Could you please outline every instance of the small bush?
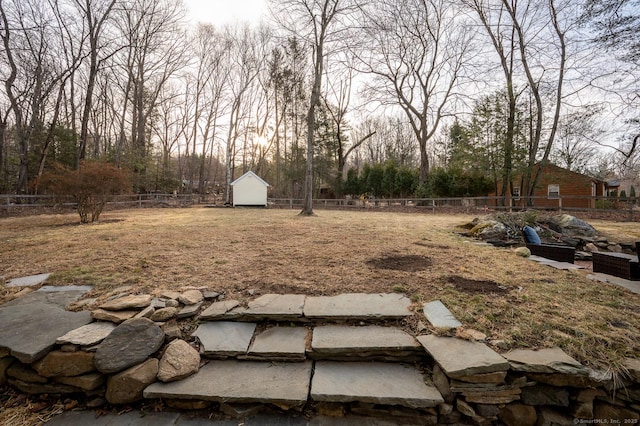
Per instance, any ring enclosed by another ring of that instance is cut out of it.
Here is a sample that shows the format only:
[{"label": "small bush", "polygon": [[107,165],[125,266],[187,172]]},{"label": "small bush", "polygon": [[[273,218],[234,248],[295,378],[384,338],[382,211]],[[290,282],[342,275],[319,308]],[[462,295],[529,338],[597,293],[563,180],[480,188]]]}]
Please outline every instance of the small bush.
[{"label": "small bush", "polygon": [[77,203],[77,209],[80,216],[81,223],[87,223],[97,221],[106,203],[116,195],[131,191],[130,177],[128,173],[112,164],[103,162],[85,161],[75,170],[59,164],[54,165],[51,171],[45,172],[41,178],[40,185],[48,192],[60,196],[72,196]]}]

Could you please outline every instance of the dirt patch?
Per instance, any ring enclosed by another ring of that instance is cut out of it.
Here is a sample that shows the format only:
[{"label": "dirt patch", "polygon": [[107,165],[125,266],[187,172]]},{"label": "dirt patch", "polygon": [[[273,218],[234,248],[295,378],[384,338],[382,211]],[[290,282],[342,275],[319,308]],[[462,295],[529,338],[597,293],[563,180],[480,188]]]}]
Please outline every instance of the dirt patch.
[{"label": "dirt patch", "polygon": [[411,272],[423,271],[429,269],[432,263],[430,258],[419,255],[397,255],[393,256],[386,256],[369,260],[365,263],[370,266],[379,269],[383,269],[400,271]]},{"label": "dirt patch", "polygon": [[421,242],[416,242],[413,244],[423,247],[431,248],[441,250],[448,250],[452,248],[452,247],[444,245],[436,244]]},{"label": "dirt patch", "polygon": [[505,294],[509,292],[509,288],[501,285],[493,281],[487,280],[473,280],[458,276],[450,276],[446,279],[448,283],[453,284],[456,290],[470,294],[475,294],[479,293],[484,294]]}]

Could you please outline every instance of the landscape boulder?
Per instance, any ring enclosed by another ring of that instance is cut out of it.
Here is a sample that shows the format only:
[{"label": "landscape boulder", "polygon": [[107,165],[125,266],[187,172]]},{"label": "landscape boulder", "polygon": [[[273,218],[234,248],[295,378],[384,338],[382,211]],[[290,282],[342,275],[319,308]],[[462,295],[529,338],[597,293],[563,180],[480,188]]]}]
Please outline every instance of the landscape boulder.
[{"label": "landscape boulder", "polygon": [[503,223],[493,220],[481,220],[470,231],[471,235],[475,236],[484,240],[502,240],[507,239],[508,234],[507,231],[507,227]]},{"label": "landscape boulder", "polygon": [[499,411],[499,418],[508,426],[532,426],[536,424],[537,418],[536,409],[532,406],[525,405],[520,403],[513,403],[505,406]]},{"label": "landscape boulder", "polygon": [[203,301],[204,297],[201,291],[197,290],[187,290],[180,295],[178,299],[179,302],[185,305],[194,305],[199,303]]},{"label": "landscape boulder", "polygon": [[526,247],[519,247],[515,249],[514,248],[514,253],[519,256],[527,258],[531,256],[531,251]]},{"label": "landscape boulder", "polygon": [[154,312],[150,317],[151,320],[160,322],[164,322],[169,320],[175,317],[178,313],[178,309],[174,307],[165,307],[167,308],[162,308]]},{"label": "landscape boulder", "polygon": [[114,404],[125,404],[135,402],[143,399],[143,392],[146,387],[155,382],[158,371],[158,360],[154,358],[150,358],[139,365],[136,365],[110,377],[107,382],[106,398],[109,403]]},{"label": "landscape boulder", "polygon": [[565,214],[553,216],[547,220],[550,228],[559,233],[572,236],[593,237],[597,235],[597,231],[588,223],[571,215]]},{"label": "landscape boulder", "polygon": [[180,339],[175,339],[166,348],[164,353],[159,363],[158,379],[164,382],[169,382],[183,379],[197,372],[199,368],[200,360],[200,356],[198,352],[185,341]]},{"label": "landscape boulder", "polygon": [[73,376],[81,375],[95,370],[94,361],[94,354],[82,351],[72,352],[52,351],[39,361],[33,364],[33,368],[37,371],[39,375],[46,377]]},{"label": "landscape boulder", "polygon": [[161,347],[165,339],[165,335],[162,329],[152,321],[146,318],[134,318],[126,321],[115,328],[99,346],[95,354],[95,364],[97,369],[101,372],[107,374],[115,373],[142,362]]}]

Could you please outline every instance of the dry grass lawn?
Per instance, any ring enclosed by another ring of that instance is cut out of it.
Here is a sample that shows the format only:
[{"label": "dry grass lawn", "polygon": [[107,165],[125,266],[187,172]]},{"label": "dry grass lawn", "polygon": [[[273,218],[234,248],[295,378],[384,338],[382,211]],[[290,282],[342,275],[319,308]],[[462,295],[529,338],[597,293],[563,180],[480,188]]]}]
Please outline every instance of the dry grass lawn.
[{"label": "dry grass lawn", "polygon": [[[427,301],[441,299],[466,327],[481,331],[493,339],[503,340],[508,348],[559,346],[584,364],[618,371],[623,356],[640,357],[640,296],[619,287],[588,281],[584,272],[558,271],[516,256],[511,250],[480,246],[459,236],[457,227],[471,220],[472,216],[319,210],[316,217],[300,217],[292,210],[217,209],[195,207],[186,209],[148,209],[104,212],[101,223],[80,226],[76,214],[48,215],[0,219],[0,274],[6,279],[53,271],[50,281],[53,285],[85,284],[94,285],[93,296],[102,296],[120,286],[133,286],[136,292],[152,292],[158,289],[179,289],[186,286],[204,287],[226,293],[227,298],[249,299],[249,293],[299,293],[315,295],[331,295],[346,292],[403,292],[414,301],[416,311]],[[639,239],[637,224],[612,224],[605,222],[594,222],[609,234]],[[0,301],[12,298],[17,291],[0,286]],[[419,333],[418,317],[403,325]]]}]

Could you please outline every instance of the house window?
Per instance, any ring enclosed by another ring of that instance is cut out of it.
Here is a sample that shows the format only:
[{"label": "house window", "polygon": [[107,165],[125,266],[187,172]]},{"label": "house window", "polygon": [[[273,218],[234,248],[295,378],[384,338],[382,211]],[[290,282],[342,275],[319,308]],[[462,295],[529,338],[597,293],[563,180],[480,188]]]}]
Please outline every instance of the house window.
[{"label": "house window", "polygon": [[519,186],[514,186],[512,190],[512,194],[514,198],[519,199],[519,198],[521,195],[521,191]]},{"label": "house window", "polygon": [[548,198],[559,198],[560,196],[560,189],[558,184],[551,184],[549,185],[548,186]]}]

